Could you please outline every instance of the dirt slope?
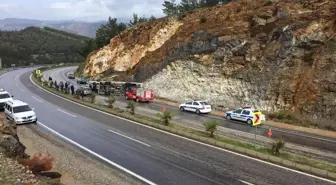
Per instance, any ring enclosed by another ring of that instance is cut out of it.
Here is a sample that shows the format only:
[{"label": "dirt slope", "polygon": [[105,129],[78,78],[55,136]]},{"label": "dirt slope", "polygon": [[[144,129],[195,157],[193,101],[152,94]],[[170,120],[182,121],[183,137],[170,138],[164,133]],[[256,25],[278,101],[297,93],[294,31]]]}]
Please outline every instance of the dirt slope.
[{"label": "dirt slope", "polygon": [[336,120],[336,58],[336,1],[324,0],[274,0],[270,5],[266,5],[264,0],[241,0],[227,5],[197,10],[179,16],[159,19],[126,31],[111,40],[110,45],[91,53],[86,62],[84,73],[97,78],[108,77],[115,80],[143,81],[145,86],[154,90],[158,96],[177,101],[185,101],[189,99],[199,98],[207,100],[214,104],[235,107],[243,105],[251,105],[263,110],[274,111],[285,109],[299,112],[314,119],[322,117]]}]

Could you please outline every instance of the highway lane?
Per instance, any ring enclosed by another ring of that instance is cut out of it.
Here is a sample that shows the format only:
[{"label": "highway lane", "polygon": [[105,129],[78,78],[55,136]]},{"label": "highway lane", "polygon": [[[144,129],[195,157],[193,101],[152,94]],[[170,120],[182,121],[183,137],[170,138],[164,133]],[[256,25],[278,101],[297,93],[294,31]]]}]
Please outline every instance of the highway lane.
[{"label": "highway lane", "polygon": [[[336,152],[336,140],[329,138],[300,132],[277,128],[272,128],[273,133],[272,137],[277,139],[283,138],[285,141],[306,146],[313,147],[324,150],[329,151]],[[174,114],[174,116],[181,118],[181,121],[186,120],[193,120],[201,123],[206,121],[213,120],[218,121],[219,125],[224,127],[241,131],[253,134],[256,132],[255,128],[250,126],[245,123],[237,121],[227,120],[223,118],[211,115],[197,115],[193,113],[187,112],[180,112],[178,108],[170,106],[165,106],[168,111],[172,111]],[[75,80],[69,80],[66,76],[69,72],[73,72],[77,67],[67,67],[65,68],[60,68],[49,71],[45,73],[45,76],[50,76],[58,81],[69,81],[77,87],[78,87]],[[139,106],[153,110],[162,110],[163,105],[156,103],[137,103],[137,106]],[[256,130],[258,135],[267,136],[269,126],[263,125]],[[117,101],[125,102],[128,101],[124,99],[124,97],[117,97]]]},{"label": "highway lane", "polygon": [[[5,74],[0,81],[0,86],[4,87],[17,97],[27,102],[35,108],[40,122],[93,151],[153,182],[159,184],[246,184],[246,182],[253,184],[263,184],[267,185],[272,184],[303,184],[307,185],[324,184],[333,184],[324,180],[288,170],[237,155],[167,134],[139,125],[101,113],[83,107],[69,102],[48,93],[33,85],[28,78],[30,73],[26,69]],[[147,144],[148,146],[127,138],[127,136]],[[22,75],[18,81],[13,81],[16,77]],[[118,134],[107,131],[112,130]]]}]

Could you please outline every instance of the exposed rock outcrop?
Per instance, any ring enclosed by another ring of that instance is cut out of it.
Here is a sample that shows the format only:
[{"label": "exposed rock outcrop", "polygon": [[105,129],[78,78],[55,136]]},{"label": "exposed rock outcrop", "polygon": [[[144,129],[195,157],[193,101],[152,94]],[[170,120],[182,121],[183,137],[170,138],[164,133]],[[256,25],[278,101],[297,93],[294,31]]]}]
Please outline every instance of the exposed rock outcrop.
[{"label": "exposed rock outcrop", "polygon": [[4,149],[4,151],[7,156],[19,159],[25,159],[30,157],[25,153],[26,148],[20,141],[16,131],[16,126],[12,124],[3,118],[0,118],[0,147]]},{"label": "exposed rock outcrop", "polygon": [[[97,78],[104,76],[116,80],[121,80],[143,82],[146,87],[154,90],[157,96],[177,101],[184,101],[195,98],[208,100],[212,103],[232,107],[244,105],[251,105],[263,110],[274,111],[285,109],[296,111],[313,118],[323,117],[336,120],[336,83],[336,1],[318,0],[293,1],[289,0],[279,1],[274,0],[272,4],[266,6],[264,0],[242,0],[226,5],[192,11],[178,18],[170,17],[161,19],[129,29],[111,40],[110,44],[101,49],[90,54],[86,62],[84,73]],[[201,17],[207,21],[201,23]]]}]

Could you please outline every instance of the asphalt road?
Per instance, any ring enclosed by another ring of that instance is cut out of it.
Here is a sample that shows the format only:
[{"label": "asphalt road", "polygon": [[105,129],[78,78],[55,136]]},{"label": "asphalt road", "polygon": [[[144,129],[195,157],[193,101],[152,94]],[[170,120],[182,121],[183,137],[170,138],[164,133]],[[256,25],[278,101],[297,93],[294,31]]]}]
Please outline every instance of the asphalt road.
[{"label": "asphalt road", "polygon": [[271,185],[286,185],[290,184],[301,185],[324,185],[335,184],[329,181],[305,174],[293,171],[229,152],[181,138],[146,127],[80,106],[48,93],[37,87],[30,81],[29,76],[32,72],[28,69],[22,69],[4,74],[0,78],[0,87],[3,87],[18,99],[20,99],[30,104],[34,108],[39,120],[38,127],[45,125],[71,140],[105,158],[156,184],[170,185],[199,185],[218,184],[223,185],[227,184],[234,185],[242,184]]},{"label": "asphalt road", "polygon": [[[295,143],[300,145],[312,147],[328,151],[336,152],[336,140],[329,138],[319,136],[300,132],[277,128],[272,128],[272,137],[277,139],[283,138],[287,142]],[[191,120],[199,122],[203,122],[211,120],[217,120],[220,126],[245,132],[254,134],[257,130],[258,135],[267,136],[269,126],[262,125],[256,130],[255,128],[250,126],[245,123],[237,121],[227,120],[224,118],[211,115],[198,115],[194,113],[186,112],[180,112],[178,107],[166,106],[165,104],[167,110],[173,112],[174,116],[180,117],[183,120]],[[62,81],[70,81],[77,89],[78,87],[75,80],[67,79],[67,74],[74,71],[77,67],[68,67],[64,68],[60,68],[45,72],[45,77],[52,76],[53,80]],[[163,105],[156,103],[137,103],[137,106],[141,106],[149,109],[156,110],[162,110]],[[125,97],[117,97],[118,101],[126,102]]]}]

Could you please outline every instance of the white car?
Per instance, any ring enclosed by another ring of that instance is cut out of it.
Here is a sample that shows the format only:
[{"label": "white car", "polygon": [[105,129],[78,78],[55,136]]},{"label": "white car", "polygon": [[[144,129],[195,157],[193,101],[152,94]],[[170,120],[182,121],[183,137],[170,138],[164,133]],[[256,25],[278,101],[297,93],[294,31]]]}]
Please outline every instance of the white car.
[{"label": "white car", "polygon": [[31,107],[26,103],[20,100],[12,100],[5,103],[5,114],[6,118],[12,121],[16,124],[35,123],[37,122],[37,118],[35,113]]},{"label": "white car", "polygon": [[211,104],[210,106],[207,102],[203,101],[189,101],[191,102],[184,103],[179,105],[179,109],[182,111],[186,111],[195,112],[198,114],[203,113],[210,113],[212,109],[211,108]]},{"label": "white car", "polygon": [[0,108],[1,110],[4,109],[5,103],[8,101],[12,100],[13,95],[12,97],[8,92],[3,89],[0,89]]},{"label": "white car", "polygon": [[[236,120],[247,122],[247,124],[248,124],[252,125],[253,121],[252,122],[254,114],[254,113],[259,112],[261,111],[254,109],[250,107],[242,107],[232,111],[227,111],[225,115],[226,119],[231,120],[231,119]],[[265,121],[265,116],[266,115],[262,114],[261,121]]]}]

